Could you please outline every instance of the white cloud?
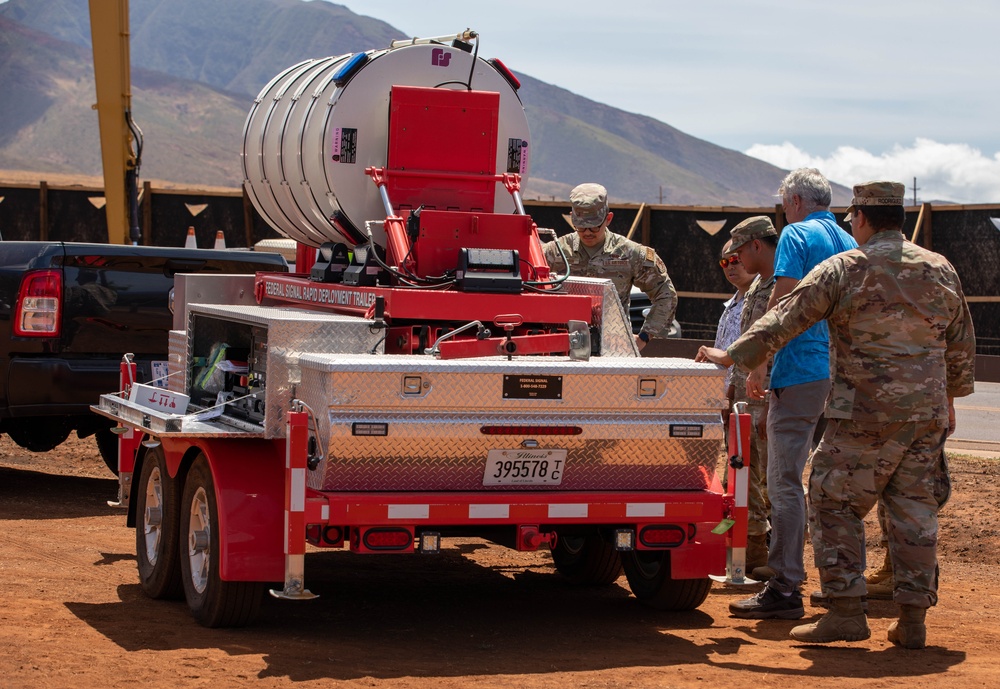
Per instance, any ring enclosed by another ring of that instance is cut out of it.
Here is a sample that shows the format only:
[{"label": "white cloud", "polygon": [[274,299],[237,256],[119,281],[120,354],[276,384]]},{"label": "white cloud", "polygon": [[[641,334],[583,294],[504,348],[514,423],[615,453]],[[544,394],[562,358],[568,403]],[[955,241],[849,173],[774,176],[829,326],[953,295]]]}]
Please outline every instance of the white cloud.
[{"label": "white cloud", "polygon": [[917,138],[911,147],[896,145],[889,151],[877,155],[853,146],[840,146],[827,157],[813,156],[788,142],[778,145],[755,144],[744,153],[786,169],[808,166],[818,168],[831,180],[849,187],[856,183],[874,179],[888,179],[903,182],[907,187],[907,198],[911,201],[913,178],[916,177],[918,200],[946,200],[961,203],[1000,203],[1000,152],[991,157],[966,144],[944,144],[925,138]]}]

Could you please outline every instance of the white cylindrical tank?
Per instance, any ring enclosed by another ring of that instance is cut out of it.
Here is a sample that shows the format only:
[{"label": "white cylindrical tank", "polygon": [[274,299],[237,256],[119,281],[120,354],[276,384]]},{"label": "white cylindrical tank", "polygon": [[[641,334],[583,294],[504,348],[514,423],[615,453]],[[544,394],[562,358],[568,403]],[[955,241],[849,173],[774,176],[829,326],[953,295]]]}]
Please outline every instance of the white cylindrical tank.
[{"label": "white cylindrical tank", "polygon": [[[364,240],[365,221],[385,219],[385,211],[378,189],[364,169],[386,165],[390,89],[394,85],[467,89],[500,93],[496,173],[517,172],[525,179],[528,173],[528,128],[524,109],[514,87],[491,63],[450,44],[413,42],[399,47],[305,61],[285,70],[264,87],[255,101],[245,123],[242,157],[244,186],[257,211],[279,233],[313,247],[325,242],[347,242],[350,246]],[[497,184],[494,212],[513,213],[516,205],[502,184]],[[384,232],[380,223],[372,225],[375,242],[385,245]],[[438,146],[448,142],[427,142]]]}]

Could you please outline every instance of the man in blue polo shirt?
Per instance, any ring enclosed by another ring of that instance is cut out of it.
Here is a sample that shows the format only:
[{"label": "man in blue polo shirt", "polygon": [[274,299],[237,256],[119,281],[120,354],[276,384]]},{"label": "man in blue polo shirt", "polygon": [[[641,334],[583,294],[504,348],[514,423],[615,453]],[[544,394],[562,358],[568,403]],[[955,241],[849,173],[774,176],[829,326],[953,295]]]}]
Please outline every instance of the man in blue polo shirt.
[{"label": "man in blue polo shirt", "polygon": [[[802,477],[818,422],[823,414],[830,388],[829,332],[825,321],[821,321],[791,341],[775,354],[770,376],[770,395],[767,422],[768,453],[767,488],[771,506],[771,535],[767,567],[757,567],[750,576],[768,580],[767,586],[755,596],[729,604],[731,613],[737,617],[756,619],[799,619],[805,614],[799,587],[805,578],[803,555],[806,521],[805,500]],[[787,224],[778,239],[774,265],[775,285],[767,308],[773,308],[777,301],[789,293],[811,269],[830,256],[858,247],[853,237],[839,226],[829,208],[833,192],[827,179],[816,169],[800,168],[788,174],[779,188]],[[766,364],[748,374],[747,391],[750,397],[762,399],[766,392],[763,385]]]}]

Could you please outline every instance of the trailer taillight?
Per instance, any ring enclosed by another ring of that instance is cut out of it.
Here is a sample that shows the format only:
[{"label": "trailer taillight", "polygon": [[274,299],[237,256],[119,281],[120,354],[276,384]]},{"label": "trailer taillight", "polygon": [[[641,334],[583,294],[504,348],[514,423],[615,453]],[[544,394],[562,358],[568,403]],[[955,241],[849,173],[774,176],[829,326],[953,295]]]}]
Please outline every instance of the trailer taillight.
[{"label": "trailer taillight", "polygon": [[412,532],[405,528],[399,527],[376,527],[363,532],[362,541],[367,549],[375,551],[394,550],[404,550],[413,547],[414,537]]},{"label": "trailer taillight", "polygon": [[577,435],[582,434],[582,428],[577,426],[550,426],[516,425],[511,426],[503,425],[481,426],[480,433],[487,435]]},{"label": "trailer taillight", "polygon": [[32,337],[58,337],[60,333],[62,286],[61,271],[52,269],[27,272],[22,279],[13,321],[13,331],[15,336]]},{"label": "trailer taillight", "polygon": [[655,525],[642,528],[639,533],[639,540],[642,545],[655,548],[674,547],[678,546],[684,543],[685,539],[685,532],[681,527],[674,525]]}]

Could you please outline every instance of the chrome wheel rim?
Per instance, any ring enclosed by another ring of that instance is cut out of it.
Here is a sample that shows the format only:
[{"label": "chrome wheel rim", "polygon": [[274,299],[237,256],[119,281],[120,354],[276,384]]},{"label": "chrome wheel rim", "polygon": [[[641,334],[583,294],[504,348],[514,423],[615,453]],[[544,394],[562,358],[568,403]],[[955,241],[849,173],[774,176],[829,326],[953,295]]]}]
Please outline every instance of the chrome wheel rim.
[{"label": "chrome wheel rim", "polygon": [[204,593],[208,583],[210,563],[211,525],[209,510],[208,496],[204,488],[198,487],[191,501],[190,510],[189,528],[187,537],[191,584],[198,593]]},{"label": "chrome wheel rim", "polygon": [[153,566],[157,564],[162,533],[163,499],[162,479],[159,467],[154,467],[150,473],[145,488],[145,509],[143,515],[143,525],[146,560]]}]

